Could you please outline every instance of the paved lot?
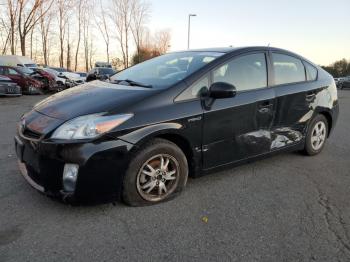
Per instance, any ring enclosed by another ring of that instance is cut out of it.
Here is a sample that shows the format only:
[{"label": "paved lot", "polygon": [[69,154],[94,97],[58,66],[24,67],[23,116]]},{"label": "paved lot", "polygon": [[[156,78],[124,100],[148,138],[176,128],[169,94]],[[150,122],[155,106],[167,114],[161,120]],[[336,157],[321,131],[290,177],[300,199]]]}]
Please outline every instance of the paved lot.
[{"label": "paved lot", "polygon": [[322,154],[312,158],[295,153],[285,154],[194,180],[190,179],[187,188],[183,194],[173,201],[157,206],[141,208],[130,208],[122,204],[78,207],[70,207],[54,201],[39,194],[28,185],[20,175],[16,165],[13,146],[13,138],[16,122],[22,114],[44,97],[36,96],[26,96],[18,98],[0,98],[0,261],[168,261],[343,261],[350,261],[350,95],[350,91],[342,91],[340,95],[341,113],[337,128]]}]

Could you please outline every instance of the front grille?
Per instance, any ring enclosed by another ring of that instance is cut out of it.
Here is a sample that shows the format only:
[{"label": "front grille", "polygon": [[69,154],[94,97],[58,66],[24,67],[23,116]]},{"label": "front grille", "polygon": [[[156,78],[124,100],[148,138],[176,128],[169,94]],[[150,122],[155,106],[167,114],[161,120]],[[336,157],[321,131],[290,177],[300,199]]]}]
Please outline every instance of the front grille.
[{"label": "front grille", "polygon": [[41,134],[32,130],[28,128],[24,128],[24,130],[22,132],[25,137],[33,139],[40,139],[41,135]]}]

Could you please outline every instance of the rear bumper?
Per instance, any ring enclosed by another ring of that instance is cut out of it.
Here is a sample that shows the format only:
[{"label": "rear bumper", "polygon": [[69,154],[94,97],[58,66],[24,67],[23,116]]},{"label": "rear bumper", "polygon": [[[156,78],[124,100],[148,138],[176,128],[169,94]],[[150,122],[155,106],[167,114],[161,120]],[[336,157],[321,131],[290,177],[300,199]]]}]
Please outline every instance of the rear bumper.
[{"label": "rear bumper", "polygon": [[[34,188],[40,192],[52,197],[57,197],[64,200],[72,199],[76,200],[91,199],[95,200],[101,198],[119,198],[121,193],[123,177],[129,161],[129,151],[132,149],[133,145],[120,140],[106,141],[97,143],[71,144],[61,144],[37,142],[24,139],[16,135],[15,140],[19,168],[23,177]],[[79,165],[79,171],[75,191],[73,192],[65,192],[63,186],[63,174],[64,166],[69,163]]]}]

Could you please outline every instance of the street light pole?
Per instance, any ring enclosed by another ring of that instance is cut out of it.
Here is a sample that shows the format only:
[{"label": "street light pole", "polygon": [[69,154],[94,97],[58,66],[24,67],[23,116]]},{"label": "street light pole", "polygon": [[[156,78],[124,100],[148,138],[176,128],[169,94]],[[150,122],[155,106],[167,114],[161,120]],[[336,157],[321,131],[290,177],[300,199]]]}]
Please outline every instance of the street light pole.
[{"label": "street light pole", "polygon": [[191,17],[194,17],[198,15],[194,14],[189,14],[188,21],[188,49],[190,49],[190,31],[191,21]]}]

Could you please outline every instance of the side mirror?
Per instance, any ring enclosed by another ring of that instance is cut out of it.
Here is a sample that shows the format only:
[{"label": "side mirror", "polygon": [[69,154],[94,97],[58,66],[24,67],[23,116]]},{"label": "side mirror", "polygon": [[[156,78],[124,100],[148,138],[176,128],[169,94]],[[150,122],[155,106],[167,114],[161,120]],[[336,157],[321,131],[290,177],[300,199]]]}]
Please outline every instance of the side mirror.
[{"label": "side mirror", "polygon": [[236,94],[236,87],[228,83],[222,82],[217,82],[212,84],[209,90],[209,95],[211,98],[220,99],[227,98],[231,98],[235,96]]}]

